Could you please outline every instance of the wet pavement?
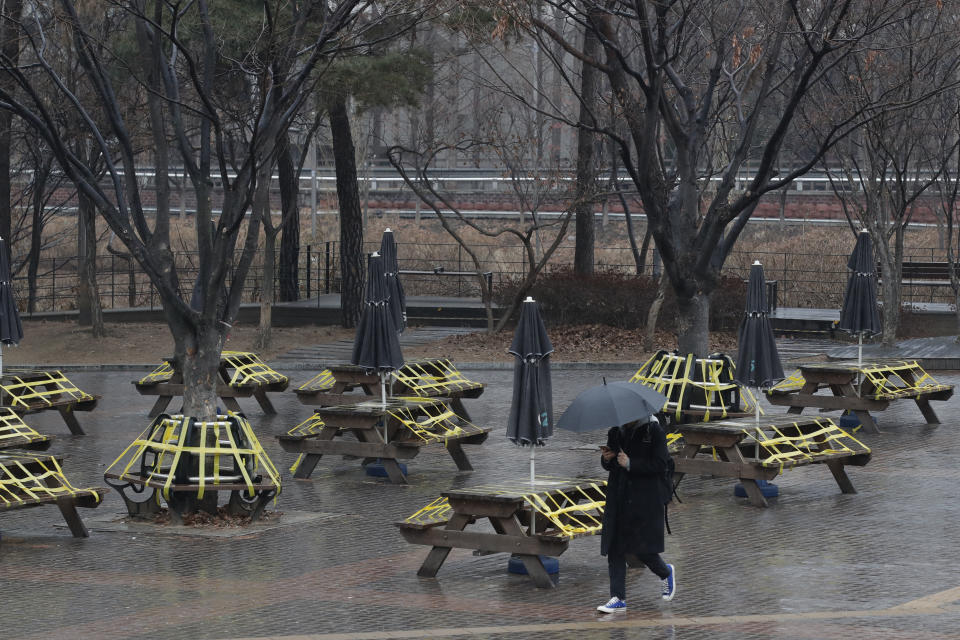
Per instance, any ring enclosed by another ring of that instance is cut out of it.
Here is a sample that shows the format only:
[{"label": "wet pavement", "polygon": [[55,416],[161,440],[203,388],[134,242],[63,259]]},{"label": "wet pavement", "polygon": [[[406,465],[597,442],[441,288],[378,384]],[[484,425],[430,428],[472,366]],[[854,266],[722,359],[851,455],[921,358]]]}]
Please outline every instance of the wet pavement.
[{"label": "wet pavement", "polygon": [[[672,505],[665,558],[677,566],[678,594],[671,604],[659,600],[659,581],[647,570],[628,573],[628,612],[604,616],[594,609],[607,599],[607,576],[597,537],[578,538],[561,557],[556,589],[538,590],[527,577],[508,574],[505,554],[478,556],[455,549],[434,579],[416,577],[428,547],[407,544],[393,525],[450,488],[525,478],[529,452],[514,447],[503,436],[510,400],[510,370],[470,368],[463,372],[489,386],[481,398],[466,402],[475,423],[494,429],[485,445],[465,447],[476,471],[460,473],[442,447],[427,448],[409,463],[409,486],[398,486],[365,475],[357,460],[324,457],[309,481],[293,481],[288,470],[295,457],[282,451],[274,438],[311,414],[290,392],[271,395],[279,414],[266,417],[252,399],[240,400],[269,455],[284,472],[284,490],[275,507],[291,518],[239,535],[181,535],[165,527],[141,526],[124,531],[97,523],[125,512],[120,496],[112,491],[97,510],[80,510],[92,531],[89,539],[72,539],[55,507],[0,513],[0,585],[0,639],[40,639],[397,638],[664,639],[825,638],[960,638],[960,574],[957,570],[960,471],[956,458],[960,397],[932,404],[944,424],[927,426],[913,401],[898,401],[876,416],[883,433],[858,436],[874,451],[868,466],[847,468],[858,494],[842,495],[826,467],[813,465],[786,472],[776,480],[782,492],[767,509],[754,508],[733,495],[733,480],[687,476],[680,487],[681,504]],[[102,472],[147,425],[152,398],[139,396],[130,382],[137,371],[71,372],[79,388],[104,396],[94,412],[77,415],[88,436],[71,436],[56,413],[30,415],[26,421],[40,431],[57,436],[51,451],[65,454],[64,470],[76,486],[103,485]],[[566,476],[600,474],[598,457],[584,448],[599,443],[604,435],[558,432],[537,455],[537,473]],[[554,399],[557,416],[579,390],[602,381],[628,379],[633,368],[586,367],[554,369]],[[960,383],[957,373],[934,372],[939,382]],[[310,377],[310,371],[290,370],[296,385]]]}]

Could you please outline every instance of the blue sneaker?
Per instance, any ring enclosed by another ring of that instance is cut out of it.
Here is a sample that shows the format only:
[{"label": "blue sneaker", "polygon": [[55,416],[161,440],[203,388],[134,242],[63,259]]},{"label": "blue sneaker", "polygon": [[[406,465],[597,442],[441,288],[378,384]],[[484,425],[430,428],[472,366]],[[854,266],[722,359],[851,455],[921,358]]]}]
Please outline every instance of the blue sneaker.
[{"label": "blue sneaker", "polygon": [[604,613],[612,613],[626,610],[626,603],[617,597],[613,597],[605,604],[597,607],[597,610]]},{"label": "blue sneaker", "polygon": [[663,601],[669,601],[673,599],[676,593],[677,585],[675,571],[673,564],[666,564],[670,571],[670,573],[667,578],[662,579],[662,589],[661,593]]}]

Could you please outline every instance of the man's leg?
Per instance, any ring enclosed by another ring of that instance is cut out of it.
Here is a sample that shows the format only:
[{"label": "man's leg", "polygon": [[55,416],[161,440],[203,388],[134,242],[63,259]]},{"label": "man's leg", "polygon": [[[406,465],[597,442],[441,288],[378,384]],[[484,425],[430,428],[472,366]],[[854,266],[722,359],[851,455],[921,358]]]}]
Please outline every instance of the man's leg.
[{"label": "man's leg", "polygon": [[661,579],[667,578],[670,574],[670,570],[661,558],[659,554],[654,553],[652,554],[638,554],[637,559],[644,564]]},{"label": "man's leg", "polygon": [[611,551],[608,555],[608,567],[610,583],[610,596],[619,598],[625,600],[626,559],[622,553]]}]

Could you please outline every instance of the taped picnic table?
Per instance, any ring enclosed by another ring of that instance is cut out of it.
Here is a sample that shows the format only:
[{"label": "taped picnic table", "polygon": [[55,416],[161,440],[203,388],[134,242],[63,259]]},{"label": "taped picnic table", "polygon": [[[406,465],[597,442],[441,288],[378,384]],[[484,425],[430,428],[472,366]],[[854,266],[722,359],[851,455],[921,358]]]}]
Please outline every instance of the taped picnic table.
[{"label": "taped picnic table", "polygon": [[816,464],[826,464],[843,493],[857,493],[844,469],[847,465],[862,466],[870,462],[871,450],[828,418],[787,415],[763,416],[758,423],[754,417],[677,425],[677,429],[682,437],[682,445],[675,457],[675,487],[689,473],[736,478],[742,483],[751,504],[760,507],[769,506],[756,481],[761,480],[770,481],[787,469]]},{"label": "taped picnic table", "polygon": [[[231,351],[222,351],[218,370],[217,395],[223,402],[228,411],[242,413],[242,409],[236,399],[254,397],[265,414],[277,414],[267,395],[268,392],[283,392],[290,382],[288,377],[275,371],[261,360],[257,354],[249,352]],[[133,382],[140,395],[154,395],[158,397],[148,416],[153,418],[164,412],[174,397],[182,396],[184,391],[183,375],[176,367],[174,358],[167,358],[159,367],[146,376]]]},{"label": "taped picnic table", "polygon": [[85,435],[84,431],[74,415],[78,411],[91,411],[96,407],[99,397],[82,391],[61,372],[54,370],[23,370],[14,368],[5,370],[0,380],[0,405],[11,408],[20,416],[48,410],[57,410],[73,435]]},{"label": "taped picnic table", "polygon": [[[890,361],[858,364],[852,363],[817,363],[801,365],[799,370],[767,391],[769,401],[774,405],[789,406],[788,413],[799,414],[808,406],[825,410],[844,410],[854,412],[867,432],[880,433],[870,411],[884,411],[892,401],[908,399],[914,400],[928,424],[939,424],[939,419],[930,404],[933,400],[944,401],[953,396],[954,385],[939,383],[915,361]],[[817,393],[829,389],[831,395]]]},{"label": "taped picnic table", "polygon": [[60,466],[61,456],[39,455],[23,452],[0,452],[0,512],[51,504],[58,507],[73,537],[88,537],[89,533],[77,511],[77,507],[92,508],[99,506],[108,489],[99,487],[85,488],[75,488],[65,476]]},{"label": "taped picnic table", "polygon": [[[455,413],[467,421],[472,420],[462,401],[463,398],[473,399],[483,394],[486,385],[467,379],[449,359],[424,359],[405,362],[400,369],[391,373],[388,395],[399,397],[448,398]],[[357,365],[335,364],[325,369],[295,390],[300,402],[309,406],[330,406],[340,404],[353,404],[362,400],[361,395],[378,396],[380,380],[377,374]]]},{"label": "taped picnic table", "polygon": [[[469,549],[482,553],[504,552],[514,554],[522,561],[535,585],[540,588],[550,588],[554,586],[539,556],[559,556],[567,549],[571,540],[601,532],[607,481],[600,479],[538,476],[533,485],[528,481],[473,487],[442,492],[441,496],[403,521],[395,523],[407,542],[433,546],[416,575],[434,578],[453,548]],[[467,527],[485,522],[492,526],[466,531]]]},{"label": "taped picnic table", "polygon": [[486,440],[490,430],[473,424],[456,414],[445,399],[429,398],[388,398],[386,403],[376,400],[318,408],[312,416],[286,433],[276,437],[284,451],[301,454],[292,469],[296,479],[308,479],[322,456],[328,454],[350,456],[362,459],[364,464],[379,459],[392,483],[406,483],[406,476],[398,461],[414,458],[424,445],[443,444],[460,471],[473,470],[462,444],[480,444]]}]

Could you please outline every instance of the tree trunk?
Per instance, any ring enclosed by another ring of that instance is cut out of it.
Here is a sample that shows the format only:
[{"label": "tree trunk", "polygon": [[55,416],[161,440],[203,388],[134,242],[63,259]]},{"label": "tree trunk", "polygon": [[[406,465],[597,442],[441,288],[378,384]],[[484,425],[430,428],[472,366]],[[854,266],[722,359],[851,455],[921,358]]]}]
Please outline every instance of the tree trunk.
[{"label": "tree trunk", "polygon": [[282,215],[280,225],[282,230],[279,261],[279,301],[299,301],[299,262],[300,240],[299,181],[299,172],[295,163],[288,133],[284,133],[280,138],[277,158]]},{"label": "tree trunk", "polygon": [[657,291],[656,295],[647,313],[644,349],[648,351],[653,351],[655,344],[655,336],[659,315],[666,293],[669,282],[665,272],[664,272],[659,279]]},{"label": "tree trunk", "polygon": [[177,356],[180,361],[184,379],[183,414],[203,420],[212,420],[218,412],[216,391],[220,358],[225,334],[225,327],[221,330],[201,327],[194,333],[185,323],[183,327],[185,332],[176,341]]},{"label": "tree trunk", "polygon": [[677,296],[678,315],[677,320],[677,332],[678,348],[681,354],[687,354],[691,353],[698,357],[705,357],[709,351],[709,296],[701,291],[690,297]]},{"label": "tree trunk", "polygon": [[341,304],[341,325],[346,328],[354,327],[359,319],[362,301],[364,264],[363,257],[363,224],[357,180],[354,146],[345,98],[338,97],[331,101],[329,116],[335,165],[337,191],[340,215]]},{"label": "tree trunk", "polygon": [[[574,272],[579,275],[591,275],[594,271],[594,247],[595,241],[593,197],[595,193],[596,172],[595,161],[595,136],[591,128],[595,125],[594,114],[596,103],[598,72],[591,64],[582,64],[581,78],[579,126],[578,130],[576,191],[575,202],[575,241]],[[599,41],[593,29],[585,26],[584,43],[584,54],[592,59],[599,56]]]},{"label": "tree trunk", "polygon": [[94,339],[106,336],[96,277],[97,242],[96,229],[96,212],[94,204],[91,199],[81,192],[78,192],[78,322],[79,326],[91,326]]},{"label": "tree trunk", "polygon": [[30,247],[28,258],[28,296],[27,309],[29,313],[34,313],[36,309],[37,297],[37,280],[42,243],[43,223],[44,195],[49,174],[49,165],[44,163],[36,163],[34,167],[33,188],[31,207],[31,224]]},{"label": "tree trunk", "polygon": [[[12,239],[11,234],[12,227],[10,161],[12,145],[11,130],[13,119],[11,111],[3,110],[0,114],[0,236],[9,243]],[[18,64],[20,48],[19,37],[19,27],[22,9],[22,0],[7,0],[2,9],[3,19],[0,23],[0,51],[13,67]],[[0,74],[0,82],[6,91],[13,94],[16,90],[16,81],[8,74]]]},{"label": "tree trunk", "polygon": [[882,345],[887,346],[895,346],[899,324],[899,312],[901,305],[901,291],[899,275],[895,265],[889,263],[892,256],[887,252],[882,252],[880,263],[882,283],[881,287],[883,304],[882,313]]},{"label": "tree trunk", "polygon": [[276,239],[280,227],[273,227],[271,219],[271,210],[269,196],[271,171],[268,164],[258,179],[253,205],[255,215],[261,217],[264,234],[263,263],[261,279],[261,295],[259,325],[254,345],[257,350],[264,350],[269,348],[272,338],[272,303],[274,295]]}]

